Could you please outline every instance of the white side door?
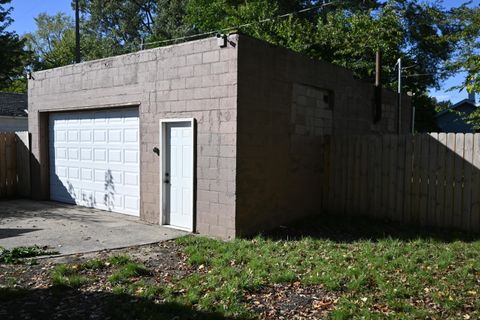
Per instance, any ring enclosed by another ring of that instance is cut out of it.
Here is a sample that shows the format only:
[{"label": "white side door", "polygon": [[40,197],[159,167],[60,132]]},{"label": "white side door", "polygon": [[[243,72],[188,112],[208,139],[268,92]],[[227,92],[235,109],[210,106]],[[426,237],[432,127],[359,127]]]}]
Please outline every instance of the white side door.
[{"label": "white side door", "polygon": [[165,164],[163,170],[164,205],[165,215],[164,223],[182,229],[192,231],[193,226],[193,133],[192,122],[186,121],[184,122],[169,122],[165,123],[164,133],[165,155]]}]

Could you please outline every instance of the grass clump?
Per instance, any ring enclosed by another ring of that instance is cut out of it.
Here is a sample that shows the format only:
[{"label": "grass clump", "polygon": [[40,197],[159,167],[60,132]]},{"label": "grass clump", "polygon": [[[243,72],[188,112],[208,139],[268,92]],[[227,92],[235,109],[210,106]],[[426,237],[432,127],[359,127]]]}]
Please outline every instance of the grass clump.
[{"label": "grass clump", "polygon": [[61,264],[56,266],[51,273],[51,278],[54,285],[62,287],[76,288],[81,286],[91,281],[87,276],[81,274],[80,271],[83,269],[77,265],[71,265]]},{"label": "grass clump", "polygon": [[0,247],[0,264],[17,264],[24,263],[28,257],[29,258],[40,256],[58,254],[58,252],[54,251],[50,251],[44,248],[37,246],[29,246],[27,247],[17,247],[10,250]]},{"label": "grass clump", "polygon": [[107,262],[114,266],[122,266],[132,262],[132,260],[129,256],[123,255],[114,255],[109,257],[108,256]]},{"label": "grass clump", "polygon": [[151,299],[159,294],[161,290],[160,288],[152,285],[148,284],[142,279],[133,283],[123,284],[118,284],[113,287],[112,290],[113,293],[119,295],[125,295],[125,294],[147,299]]},{"label": "grass clump", "polygon": [[114,285],[126,283],[131,279],[129,278],[135,277],[144,276],[149,274],[149,271],[141,264],[133,262],[128,262],[122,266],[111,275],[108,279],[110,283]]},{"label": "grass clump", "polygon": [[94,270],[100,270],[106,267],[106,265],[104,261],[100,259],[91,259],[93,260],[89,260],[81,265],[81,269]]}]

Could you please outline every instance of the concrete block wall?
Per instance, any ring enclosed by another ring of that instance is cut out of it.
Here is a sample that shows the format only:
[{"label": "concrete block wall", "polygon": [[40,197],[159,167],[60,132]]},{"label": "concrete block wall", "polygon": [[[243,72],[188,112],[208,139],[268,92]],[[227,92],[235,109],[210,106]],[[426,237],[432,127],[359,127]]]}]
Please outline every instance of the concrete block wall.
[{"label": "concrete block wall", "polygon": [[[351,71],[325,62],[312,60],[288,50],[241,35],[238,50],[238,101],[237,180],[237,202],[236,219],[237,235],[247,235],[274,227],[309,214],[322,214],[321,193],[329,191],[324,189],[323,177],[324,159],[320,151],[326,135],[382,133],[395,133],[397,120],[396,94],[383,89],[382,120],[374,124],[374,89],[371,84],[355,79]],[[410,107],[408,99],[404,99],[402,119],[402,132],[410,131]]]},{"label": "concrete block wall", "polygon": [[160,213],[160,201],[159,157],[151,150],[159,144],[159,120],[166,118],[195,118],[197,126],[196,232],[223,238],[235,237],[235,207],[237,92],[237,48],[238,36],[232,35],[228,48],[218,48],[215,37],[172,46],[153,49],[34,73],[29,83],[29,129],[32,134],[32,184],[36,199],[49,199],[48,162],[48,113],[58,111],[138,106],[140,119],[140,218],[151,223],[159,223]]}]

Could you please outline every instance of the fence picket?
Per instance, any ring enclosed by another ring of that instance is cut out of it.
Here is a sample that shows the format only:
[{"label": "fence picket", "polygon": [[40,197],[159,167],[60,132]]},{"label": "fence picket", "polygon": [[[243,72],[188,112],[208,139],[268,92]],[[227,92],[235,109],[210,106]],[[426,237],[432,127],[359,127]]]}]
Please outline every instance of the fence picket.
[{"label": "fence picket", "polygon": [[446,183],[445,179],[446,175],[445,165],[447,149],[446,145],[447,141],[447,137],[445,133],[438,133],[438,149],[437,151],[438,155],[437,166],[436,170],[437,174],[436,202],[436,209],[437,219],[436,221],[438,226],[446,226],[445,205],[445,191]]},{"label": "fence picket", "polygon": [[389,162],[390,172],[388,184],[389,184],[388,201],[388,208],[389,218],[393,220],[396,219],[397,214],[396,205],[396,196],[398,180],[397,179],[397,174],[398,166],[397,168],[398,156],[398,152],[399,136],[394,135],[390,135],[388,140],[390,147],[390,153]]},{"label": "fence picket", "polygon": [[7,169],[6,166],[7,162],[6,155],[6,138],[7,134],[5,133],[1,133],[0,131],[0,199],[6,197],[7,189],[7,180],[6,173]]},{"label": "fence picket", "polygon": [[419,154],[419,199],[418,212],[419,220],[421,225],[426,225],[427,223],[428,204],[429,178],[429,166],[428,162],[429,148],[429,140],[428,135],[421,135],[419,136],[421,143]]},{"label": "fence picket", "polygon": [[412,218],[411,222],[416,223],[420,222],[419,216],[420,194],[420,168],[421,142],[420,135],[414,135],[413,140],[413,147],[412,145],[413,153],[413,158],[412,163],[413,163],[412,186],[412,197],[411,206]]},{"label": "fence picket", "polygon": [[471,228],[471,210],[472,192],[473,154],[473,134],[469,133],[465,134],[464,153],[464,175],[463,191],[462,216],[461,214],[462,220],[461,225],[463,229],[467,230]]},{"label": "fence picket", "polygon": [[405,185],[405,174],[406,176],[405,167],[406,163],[405,158],[405,153],[406,135],[399,135],[397,141],[397,153],[395,167],[396,165],[396,180],[395,199],[394,203],[395,207],[395,220],[402,220],[404,214],[403,207],[403,203],[405,200],[404,193]]},{"label": "fence picket", "polygon": [[7,190],[6,194],[9,199],[14,196],[16,189],[16,151],[15,134],[10,134],[6,136],[5,146],[6,144],[6,190]]},{"label": "fence picket", "polygon": [[[30,195],[30,162],[29,139],[28,132],[10,133],[0,133],[0,199],[11,198],[18,196],[26,197]],[[16,136],[20,134],[22,138]]]},{"label": "fence picket", "polygon": [[472,190],[471,219],[471,225],[470,230],[478,232],[480,231],[480,134],[475,134],[473,138],[473,168],[472,179]]},{"label": "fence picket", "polygon": [[374,144],[373,142],[374,149],[374,153],[372,156],[374,160],[374,165],[372,169],[374,172],[374,192],[372,200],[373,201],[372,206],[374,216],[380,217],[382,216],[381,207],[381,193],[382,189],[381,182],[382,182],[381,177],[382,169],[381,171],[382,165],[381,167],[382,161],[382,141],[380,136],[374,136]]},{"label": "fence picket", "polygon": [[454,175],[455,171],[454,168],[454,164],[455,155],[454,157],[455,147],[455,142],[456,138],[454,133],[447,133],[446,155],[445,176],[445,220],[444,222],[445,226],[453,226],[453,217],[454,213],[453,208],[454,186]]},{"label": "fence picket", "polygon": [[413,220],[412,202],[413,174],[413,147],[414,141],[413,143],[414,136],[408,135],[404,138],[406,139],[405,144],[405,169],[404,188],[403,199],[404,197],[403,210],[403,218],[405,222],[412,222]]},{"label": "fence picket", "polygon": [[454,183],[454,192],[453,211],[454,209],[453,218],[453,226],[457,228],[461,228],[462,223],[461,212],[462,214],[463,196],[463,186],[464,154],[464,142],[465,136],[461,133],[457,133],[455,136],[455,155],[454,160],[455,164]]},{"label": "fence picket", "polygon": [[429,175],[428,186],[428,193],[427,216],[427,221],[437,221],[436,202],[436,195],[438,187],[438,178],[437,174],[439,157],[438,159],[438,150],[439,146],[438,139],[438,133],[432,133],[426,137],[428,138],[429,151],[427,159],[427,167]]},{"label": "fence picket", "polygon": [[361,162],[360,168],[359,195],[359,213],[363,215],[368,214],[368,199],[369,195],[370,185],[368,177],[368,160],[369,162],[368,155],[368,140],[363,138],[359,140],[361,147],[361,158],[360,162]]},{"label": "fence picket", "polygon": [[356,214],[364,214],[412,223],[480,231],[480,134],[431,133],[410,135],[377,135],[329,137],[325,149],[329,154],[329,166],[324,170],[329,178],[328,198],[330,201],[325,202],[326,210],[333,213]]}]

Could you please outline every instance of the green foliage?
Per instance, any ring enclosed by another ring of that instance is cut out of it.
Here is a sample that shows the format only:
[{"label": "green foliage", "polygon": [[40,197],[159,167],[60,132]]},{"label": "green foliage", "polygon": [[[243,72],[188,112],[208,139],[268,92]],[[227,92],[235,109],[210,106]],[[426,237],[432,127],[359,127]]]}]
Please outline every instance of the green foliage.
[{"label": "green foliage", "polygon": [[153,41],[164,40],[190,35],[196,33],[195,28],[191,25],[187,24],[185,20],[186,8],[188,0],[157,0],[157,11],[154,17],[154,22],[151,36],[147,37],[147,41]]},{"label": "green foliage", "polygon": [[480,5],[471,6],[471,2],[452,9],[450,13],[452,26],[453,24],[457,31],[450,36],[457,41],[457,50],[454,57],[450,62],[448,66],[450,70],[457,71],[467,71],[467,76],[462,85],[456,88],[465,88],[470,92],[480,92]]},{"label": "green foliage", "polygon": [[[381,50],[383,58],[382,78],[385,86],[392,88],[397,87],[395,65],[398,58],[402,58],[404,69],[403,90],[416,92],[421,128],[431,128],[432,109],[435,105],[424,96],[428,88],[437,87],[446,77],[459,70],[468,70],[468,77],[463,85],[469,90],[479,90],[480,60],[479,56],[480,18],[480,6],[462,5],[448,11],[437,1],[393,0],[356,0],[340,1],[321,9],[310,10],[282,18],[274,18],[280,15],[305,9],[323,3],[319,1],[288,0],[130,0],[124,1],[80,0],[81,18],[81,43],[83,60],[90,60],[138,50],[142,41],[150,42],[217,30],[226,32],[236,29],[241,32],[289,49],[351,69],[357,77],[373,82],[376,50]],[[37,18],[38,31],[25,37],[28,48],[36,52],[35,69],[44,69],[72,63],[74,59],[74,35],[72,19],[63,14],[52,16],[44,14]],[[25,89],[25,82],[19,81],[8,86],[10,91],[21,91]]]},{"label": "green foliage", "polygon": [[108,43],[110,47],[109,53],[110,55],[128,52],[139,49],[142,38],[147,38],[153,35],[153,31],[154,17],[156,16],[157,4],[155,0],[129,0],[125,1],[109,0],[81,0],[79,2],[83,20],[82,27],[83,36],[88,35],[101,43]]},{"label": "green foliage", "polygon": [[152,299],[160,293],[160,288],[147,284],[144,280],[140,280],[132,283],[122,284],[118,284],[113,287],[112,290],[113,293],[119,295],[128,295],[135,296],[148,299]]},{"label": "green foliage", "polygon": [[435,117],[442,103],[439,104],[436,99],[431,97],[424,93],[422,93],[417,95],[412,99],[412,103],[415,107],[415,132],[434,132],[438,131]]},{"label": "green foliage", "polygon": [[25,262],[25,259],[39,256],[56,254],[59,252],[51,251],[47,250],[38,246],[32,246],[28,247],[16,247],[10,250],[0,247],[0,264],[17,264]]},{"label": "green foliage", "polygon": [[[10,4],[11,0],[0,0],[0,81],[0,91],[10,91],[13,82],[23,77],[24,68],[27,65],[30,58],[30,53],[24,49],[24,40],[20,39],[17,33],[6,31],[7,27],[10,26],[13,21],[10,15],[12,11],[11,7],[6,6]],[[20,90],[20,88],[14,85],[15,90]]]},{"label": "green foliage", "polygon": [[459,114],[460,117],[467,123],[471,125],[472,129],[476,131],[476,132],[480,131],[480,111],[478,108],[474,110],[474,111],[467,115],[460,113]]},{"label": "green foliage", "polygon": [[110,256],[107,260],[109,263],[115,266],[120,266],[125,265],[130,262],[132,262],[131,258],[125,255],[112,255],[114,256]]},{"label": "green foliage", "polygon": [[73,63],[75,60],[74,48],[75,50],[74,25],[73,20],[64,13],[58,13],[52,16],[42,13],[35,18],[37,27],[37,31],[33,33],[28,33],[24,35],[27,46],[30,50],[36,53],[37,60],[33,64],[33,69],[45,69],[52,68]]},{"label": "green foliage", "polygon": [[[50,15],[43,13],[35,18],[37,29],[34,33],[27,33],[24,37],[27,46],[35,55],[36,59],[32,64],[33,69],[38,70],[53,68],[70,64],[75,63],[75,37],[74,22],[72,18],[63,13],[58,13],[54,15]],[[91,60],[113,55],[117,53],[112,47],[111,41],[96,36],[86,32],[82,34],[80,46],[83,60]]]},{"label": "green foliage", "polygon": [[143,265],[133,262],[128,262],[119,269],[112,274],[109,278],[109,282],[115,285],[125,283],[129,281],[129,278],[149,274],[149,272]]},{"label": "green foliage", "polygon": [[[436,86],[447,75],[437,72],[443,68],[443,62],[448,60],[454,48],[455,40],[447,36],[453,29],[449,23],[447,12],[436,3],[428,4],[410,0],[392,0],[382,3],[378,1],[353,1],[343,2],[320,9],[297,14],[286,18],[258,23],[256,22],[296,10],[312,7],[312,3],[301,1],[261,1],[189,0],[185,21],[194,25],[201,31],[221,30],[225,28],[239,26],[240,31],[301,53],[352,69],[358,77],[372,81],[375,64],[375,52],[380,49],[383,54],[383,71],[387,86],[394,86],[394,65],[400,56],[408,67],[407,74],[429,74],[421,77],[406,77],[404,84],[405,90],[425,91],[427,87]],[[249,23],[255,24],[247,26],[241,26]]]},{"label": "green foliage", "polygon": [[103,260],[97,259],[92,259],[82,264],[82,269],[89,270],[100,270],[106,267],[105,263]]},{"label": "green foliage", "polygon": [[61,287],[65,287],[76,288],[81,286],[91,281],[89,278],[79,273],[82,269],[79,265],[73,265],[59,264],[52,270],[51,275],[52,283],[57,286]]},{"label": "green foliage", "polygon": [[[374,241],[368,239],[368,234],[350,242],[338,242],[324,238],[308,238],[286,241],[277,241],[259,237],[252,240],[238,240],[224,242],[198,237],[183,237],[176,242],[183,246],[192,266],[205,270],[177,280],[171,288],[166,289],[163,294],[168,301],[186,305],[195,305],[201,310],[211,310],[221,312],[228,316],[247,315],[242,303],[245,293],[269,284],[299,281],[305,285],[322,284],[326,290],[337,292],[339,299],[330,318],[341,319],[381,317],[383,314],[372,311],[377,303],[388,306],[391,319],[414,319],[426,316],[448,318],[463,314],[465,305],[473,307],[476,303],[476,293],[480,288],[476,278],[480,268],[480,242],[444,242],[427,237],[423,238],[408,235],[408,229],[398,229],[400,235],[404,232],[405,238],[384,236]],[[365,222],[352,225],[352,230],[376,230]],[[432,298],[437,305],[436,309],[430,308]],[[378,230],[379,235],[386,230],[381,225]],[[472,318],[479,315],[471,313]]]},{"label": "green foliage", "polygon": [[400,17],[392,6],[386,5],[381,12],[375,13],[371,11],[361,11],[351,14],[344,11],[335,11],[328,13],[318,21],[316,40],[318,49],[315,54],[320,58],[345,67],[354,71],[358,77],[373,80],[375,67],[375,55],[377,50],[382,50],[383,70],[383,78],[389,80],[388,75],[393,75],[396,60],[403,55],[401,51],[401,46],[405,41],[405,34]]}]

